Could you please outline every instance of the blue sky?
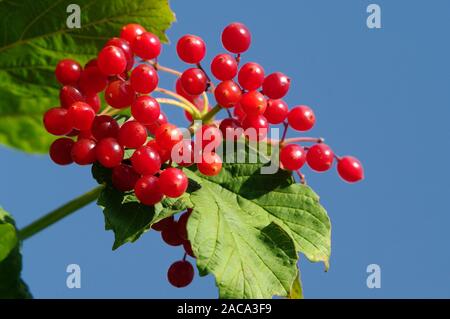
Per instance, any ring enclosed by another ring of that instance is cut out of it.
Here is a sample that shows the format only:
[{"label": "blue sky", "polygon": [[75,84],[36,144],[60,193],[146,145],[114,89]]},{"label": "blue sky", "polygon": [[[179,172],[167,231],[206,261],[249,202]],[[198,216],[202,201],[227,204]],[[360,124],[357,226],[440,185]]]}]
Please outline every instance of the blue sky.
[{"label": "blue sky", "polygon": [[[233,21],[244,22],[253,34],[252,46],[242,59],[261,63],[267,72],[280,71],[287,73],[293,80],[290,92],[286,99],[289,105],[308,104],[316,111],[317,123],[311,134],[324,137],[337,153],[355,155],[363,162],[366,172],[366,180],[356,185],[343,184],[334,170],[323,174],[305,171],[309,183],[319,195],[331,218],[333,226],[331,268],[326,274],[321,264],[313,264],[301,257],[301,268],[306,298],[450,297],[450,238],[449,175],[450,150],[448,146],[450,107],[450,47],[448,40],[450,1],[312,1],[236,1],[179,1],[171,1],[178,20],[168,32],[172,45],[164,46],[160,63],[180,69],[187,67],[176,59],[174,44],[179,37],[187,32],[204,37],[208,47],[207,60],[221,52],[220,33],[223,27]],[[24,266],[23,276],[35,297],[87,298],[94,297],[133,298],[216,298],[217,292],[212,276],[196,277],[192,285],[183,289],[171,288],[166,279],[166,271],[170,264],[182,256],[182,248],[165,246],[157,233],[149,232],[137,242],[111,252],[113,234],[105,231],[102,211],[92,204],[25,242],[23,246]],[[73,166],[61,168],[51,163],[47,156],[31,156],[0,146],[0,170],[3,181],[0,187],[0,204],[13,213],[20,228],[50,210],[95,186],[88,168]],[[373,2],[380,4],[382,11],[382,30],[369,30],[366,26],[366,6]],[[82,289],[66,288],[66,266],[72,263],[80,264],[82,272]],[[373,263],[381,266],[381,289],[368,289],[366,285],[366,266]],[[177,124],[184,124],[182,112],[167,111]],[[171,88],[173,78],[167,77],[161,84]]]}]

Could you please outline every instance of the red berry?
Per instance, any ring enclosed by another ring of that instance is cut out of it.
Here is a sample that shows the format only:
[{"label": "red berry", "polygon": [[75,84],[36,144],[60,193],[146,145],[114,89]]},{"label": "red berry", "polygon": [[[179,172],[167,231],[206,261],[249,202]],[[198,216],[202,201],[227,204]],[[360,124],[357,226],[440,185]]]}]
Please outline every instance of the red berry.
[{"label": "red berry", "polygon": [[178,143],[183,140],[183,135],[181,130],[173,124],[167,123],[168,124],[164,124],[157,129],[155,133],[155,138],[156,142],[160,148],[170,150]]},{"label": "red berry", "polygon": [[361,162],[357,158],[350,156],[345,156],[338,160],[337,168],[339,176],[344,180],[350,183],[358,182],[364,178],[364,171]]},{"label": "red berry", "polygon": [[179,236],[177,230],[176,224],[175,222],[173,226],[166,229],[161,232],[161,236],[165,243],[172,246],[177,246],[182,245],[183,241],[184,240],[180,237]]},{"label": "red berry", "polygon": [[285,169],[294,171],[300,169],[304,164],[306,160],[306,153],[304,149],[300,146],[296,144],[288,144],[281,149],[280,154],[280,161],[283,168]]},{"label": "red berry", "polygon": [[222,133],[216,126],[207,124],[209,125],[203,125],[200,130],[198,130],[196,134],[195,139],[196,146],[203,150],[207,147],[210,152],[217,148],[221,144],[222,140]]},{"label": "red berry", "polygon": [[289,112],[288,107],[288,106],[283,100],[279,99],[269,99],[267,102],[267,107],[264,113],[264,115],[267,119],[270,124],[278,124],[283,122],[286,118]]},{"label": "red berry", "polygon": [[127,59],[124,52],[121,48],[114,46],[110,45],[105,47],[99,52],[97,60],[97,64],[100,71],[106,75],[110,76],[117,75],[122,73],[126,70],[127,64]]},{"label": "red berry", "polygon": [[171,265],[168,271],[167,276],[169,283],[176,287],[180,288],[188,286],[192,282],[194,275],[194,270],[192,265],[188,261],[182,260],[176,262]]},{"label": "red berry", "polygon": [[131,44],[138,35],[142,35],[145,31],[146,32],[145,28],[138,24],[131,23],[133,24],[128,24],[122,27],[120,35],[120,39],[121,38],[127,41]]},{"label": "red berry", "polygon": [[119,126],[116,120],[110,116],[106,115],[99,115],[95,117],[92,126],[91,131],[96,140],[100,140],[108,137],[117,138],[119,130]]},{"label": "red berry", "polygon": [[187,255],[191,256],[191,257],[195,258],[195,255],[194,255],[190,241],[186,240],[184,241],[183,242],[183,247]]},{"label": "red berry", "polygon": [[176,93],[182,96],[191,102],[195,102],[193,101],[200,95],[190,95],[183,87],[181,80],[181,78],[177,78],[175,86]]},{"label": "red berry", "polygon": [[206,47],[204,41],[200,37],[193,35],[185,35],[178,40],[176,49],[177,53],[181,60],[187,63],[195,64],[199,63],[204,57],[206,53]]},{"label": "red berry", "polygon": [[54,135],[66,135],[72,131],[72,122],[68,110],[64,108],[59,107],[55,107],[50,109],[46,111],[43,118],[43,122],[45,127],[48,132]]},{"label": "red berry", "polygon": [[112,168],[121,164],[124,155],[124,151],[122,147],[115,138],[104,138],[97,143],[96,148],[96,156],[101,165],[108,168]]},{"label": "red berry", "polygon": [[80,77],[82,69],[79,63],[73,60],[69,59],[64,59],[59,61],[56,67],[55,72],[56,77],[59,82],[64,85],[75,85]]},{"label": "red berry", "polygon": [[93,121],[95,117],[95,112],[92,107],[88,104],[84,102],[75,102],[69,107],[68,111],[68,115],[72,123],[73,128],[80,130],[88,130],[91,128]]},{"label": "red berry", "polygon": [[257,91],[250,91],[242,95],[240,102],[240,104],[242,108],[247,115],[262,115],[265,111],[267,106],[267,102],[265,97],[264,96],[264,95]]},{"label": "red berry", "polygon": [[197,68],[192,68],[185,70],[182,74],[180,78],[181,84],[183,88],[188,94],[193,95],[197,95],[201,94],[206,90],[207,86],[207,79],[205,73],[201,70]]},{"label": "red berry", "polygon": [[118,109],[125,108],[129,106],[133,103],[135,97],[135,93],[128,81],[117,80],[110,83],[106,89],[105,94],[105,99],[108,104],[113,107]]},{"label": "red berry", "polygon": [[157,87],[159,79],[157,73],[153,67],[149,65],[144,64],[140,64],[131,72],[130,81],[132,87],[135,91],[139,93],[146,94],[150,93]]},{"label": "red berry", "polygon": [[81,92],[76,88],[72,86],[68,85],[64,85],[60,90],[59,96],[60,100],[61,107],[68,109],[72,104],[78,101],[85,101],[85,99]]},{"label": "red berry", "polygon": [[131,106],[131,112],[134,118],[141,123],[145,125],[150,124],[154,122],[159,119],[160,113],[160,106],[156,99],[149,96],[140,96],[135,100]]},{"label": "red berry", "polygon": [[155,231],[162,231],[167,229],[171,227],[175,227],[174,225],[175,223],[173,215],[172,216],[164,218],[151,226]]},{"label": "red berry", "polygon": [[215,98],[218,104],[223,107],[228,108],[232,107],[240,101],[242,95],[240,87],[236,83],[232,81],[222,81],[216,88],[214,92]]},{"label": "red berry", "polygon": [[306,131],[310,129],[314,126],[315,122],[315,116],[311,108],[305,105],[301,105],[293,108],[288,115],[288,121],[290,126],[294,129],[300,131]]},{"label": "red berry", "polygon": [[192,212],[188,211],[184,213],[183,213],[178,220],[176,226],[177,224],[177,230],[179,235],[183,240],[187,240],[188,239],[187,228],[187,223],[191,213]]},{"label": "red berry", "polygon": [[184,194],[187,188],[188,184],[188,179],[184,173],[184,172],[177,168],[171,167],[166,169],[160,174],[159,181],[160,188],[162,193],[168,197],[175,198],[179,197]]},{"label": "red berry", "polygon": [[195,150],[194,143],[194,142],[190,140],[184,140],[179,143],[175,145],[171,152],[166,151],[171,159],[180,166],[185,167],[191,166],[194,163],[195,159],[194,148]]},{"label": "red berry", "polygon": [[328,170],[332,165],[334,157],[334,153],[328,145],[321,143],[312,146],[309,149],[306,156],[306,160],[308,164],[312,169],[316,171],[321,172]]},{"label": "red berry", "polygon": [[233,53],[240,53],[245,52],[249,48],[251,41],[251,35],[249,31],[246,26],[241,23],[232,23],[223,30],[222,35],[222,43],[225,49]]},{"label": "red berry", "polygon": [[163,125],[168,123],[167,117],[161,110],[159,117],[158,115],[158,119],[154,122],[150,124],[146,125],[147,130],[154,136],[159,127]]},{"label": "red berry", "polygon": [[214,153],[203,153],[202,156],[201,160],[197,165],[198,170],[204,175],[209,176],[214,176],[219,174],[222,168],[222,160],[218,154]]},{"label": "red berry", "polygon": [[248,115],[243,119],[242,125],[245,131],[245,136],[250,140],[254,140],[258,141],[263,139],[267,136],[268,128],[268,123],[266,118],[262,115]]},{"label": "red berry", "polygon": [[258,63],[250,62],[243,65],[239,71],[238,75],[238,79],[239,83],[244,89],[249,91],[253,90],[257,90],[262,84],[264,80],[264,69]]},{"label": "red berry", "polygon": [[161,44],[159,38],[155,35],[149,32],[144,32],[143,34],[136,36],[134,40],[131,44],[134,54],[145,60],[149,60],[158,57],[161,51]]},{"label": "red berry", "polygon": [[147,205],[155,205],[163,199],[163,195],[159,188],[159,181],[157,177],[152,175],[143,175],[136,183],[134,189],[136,196],[142,204]]},{"label": "red berry", "polygon": [[81,75],[80,79],[78,83],[81,90],[85,95],[93,95],[104,90],[108,83],[108,79],[107,75],[103,74],[97,66],[89,66],[84,69]]},{"label": "red berry", "polygon": [[242,123],[246,115],[246,114],[242,108],[240,104],[241,103],[237,103],[234,108],[233,110],[233,114],[240,123]]},{"label": "red berry", "polygon": [[243,132],[243,130],[241,126],[239,121],[233,118],[226,118],[221,121],[219,128],[222,133],[223,138],[227,140],[233,140],[235,141],[239,139]]},{"label": "red berry", "polygon": [[267,76],[264,80],[262,85],[263,93],[267,96],[272,99],[277,99],[281,98],[286,95],[289,89],[290,85],[290,80],[287,76],[280,72],[276,72]]},{"label": "red berry", "polygon": [[131,157],[131,162],[133,167],[135,171],[143,175],[153,175],[159,171],[161,167],[161,159],[157,151],[153,148],[149,146],[142,146],[136,150]]},{"label": "red berry", "polygon": [[126,70],[124,71],[129,71],[133,66],[134,62],[133,53],[131,49],[129,41],[126,40],[121,38],[115,37],[113,38],[112,38],[107,42],[105,46],[114,46],[120,48],[124,52],[127,62]]},{"label": "red berry", "polygon": [[141,146],[146,142],[147,138],[147,131],[144,125],[136,121],[126,121],[121,127],[119,131],[118,137],[118,141],[123,147],[128,148],[137,148]]},{"label": "red berry", "polygon": [[90,129],[88,130],[78,131],[77,141],[79,141],[81,139],[89,139],[95,141],[96,141],[95,137],[92,134],[91,130]]},{"label": "red berry", "polygon": [[68,138],[60,138],[58,139],[57,139],[51,144],[49,152],[50,157],[52,161],[59,165],[67,165],[72,163],[73,161],[71,154],[71,150],[73,145],[74,145],[74,141],[72,139]]},{"label": "red berry", "polygon": [[[171,150],[167,149],[163,149],[157,144],[155,140],[149,140],[151,141],[147,142],[146,146],[148,146],[152,148],[159,154],[161,162],[161,164],[167,162],[171,157]],[[179,145],[178,143],[177,145]]]},{"label": "red berry", "polygon": [[85,138],[81,138],[76,142],[74,144],[71,151],[71,155],[74,162],[80,165],[86,165],[94,163],[96,160],[96,154],[95,150],[96,144],[93,140]]},{"label": "red berry", "polygon": [[211,72],[217,79],[221,81],[232,80],[236,76],[238,67],[236,60],[228,54],[219,54],[212,60],[211,65]]},{"label": "red berry", "polygon": [[129,165],[124,164],[120,164],[120,165],[113,168],[112,173],[112,183],[115,188],[120,191],[124,192],[133,190],[137,181],[141,176]]},{"label": "red berry", "polygon": [[98,94],[96,94],[87,96],[86,95],[85,102],[91,106],[95,113],[98,113],[100,110],[101,106],[101,102],[99,97]]}]

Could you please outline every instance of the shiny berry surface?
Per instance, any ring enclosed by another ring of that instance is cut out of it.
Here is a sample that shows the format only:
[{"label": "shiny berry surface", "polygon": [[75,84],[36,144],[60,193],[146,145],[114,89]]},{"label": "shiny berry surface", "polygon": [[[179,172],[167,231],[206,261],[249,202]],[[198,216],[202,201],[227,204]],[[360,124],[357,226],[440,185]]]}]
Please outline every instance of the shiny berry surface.
[{"label": "shiny berry surface", "polygon": [[290,126],[294,129],[300,131],[308,131],[314,126],[315,122],[315,117],[314,113],[310,107],[303,105],[299,106],[292,108],[288,115],[288,121]]},{"label": "shiny berry surface", "polygon": [[106,115],[99,115],[95,117],[95,118],[92,124],[91,131],[96,140],[100,140],[108,137],[117,138],[119,130],[119,126],[116,120],[110,116]]},{"label": "shiny berry surface", "polygon": [[248,115],[243,119],[242,125],[245,131],[245,135],[249,140],[258,141],[263,139],[267,136],[268,130],[268,123],[266,118],[262,115]]},{"label": "shiny berry surface", "polygon": [[188,180],[184,172],[177,168],[171,168],[166,169],[160,174],[159,181],[160,188],[163,194],[167,196],[167,197],[176,198],[182,195],[186,191],[188,184]]},{"label": "shiny berry surface", "polygon": [[288,144],[281,149],[280,154],[280,161],[283,168],[288,170],[292,170],[294,171],[299,169],[305,164],[306,158],[306,153],[304,149],[300,146],[296,144]]},{"label": "shiny berry surface", "polygon": [[134,54],[141,58],[145,60],[149,60],[158,57],[161,51],[161,45],[160,41],[158,37],[152,33],[148,32],[144,32],[144,33],[135,37],[131,44],[132,50]]},{"label": "shiny berry surface", "polygon": [[240,123],[237,119],[231,118],[226,118],[221,121],[219,128],[222,133],[222,135],[223,139],[230,140],[235,140],[235,141],[242,135],[243,131],[243,130]]},{"label": "shiny berry surface", "polygon": [[306,159],[309,166],[314,170],[320,172],[326,171],[331,168],[334,158],[334,153],[328,145],[321,143],[311,146],[307,152]]},{"label": "shiny berry surface", "polygon": [[183,138],[183,134],[181,130],[173,124],[167,123],[168,124],[164,124],[157,129],[155,133],[155,138],[156,142],[160,148],[165,149],[169,149],[170,151],[173,147],[173,146],[180,142]]},{"label": "shiny berry surface", "polygon": [[132,44],[132,43],[136,37],[136,36],[141,35],[146,31],[144,27],[138,24],[131,23],[126,25],[122,27],[120,34],[120,38],[124,39],[129,42],[128,43]]},{"label": "shiny berry surface", "polygon": [[83,95],[77,88],[69,85],[64,85],[60,90],[59,98],[60,100],[61,107],[68,109],[73,103],[80,101],[85,101],[85,97]]},{"label": "shiny berry surface", "polygon": [[253,62],[250,62],[243,65],[239,71],[238,76],[238,80],[240,85],[246,90],[257,90],[262,84],[264,80],[264,70],[261,65]]},{"label": "shiny berry surface", "polygon": [[226,108],[230,108],[234,106],[240,101],[242,94],[241,89],[235,82],[231,81],[223,81],[215,88],[214,95],[218,104]]},{"label": "shiny berry surface", "polygon": [[79,63],[73,60],[69,59],[64,59],[59,61],[56,67],[55,71],[55,75],[59,83],[63,85],[75,85],[79,79],[81,75],[82,69]]},{"label": "shiny berry surface", "polygon": [[74,162],[80,165],[86,165],[94,163],[96,160],[96,154],[95,150],[96,144],[93,140],[87,138],[83,138],[75,142],[72,148],[71,153],[72,158]]},{"label": "shiny berry surface", "polygon": [[110,45],[105,47],[100,51],[98,55],[97,62],[98,67],[103,74],[110,76],[119,74],[123,73],[126,69],[127,65],[127,59],[125,54],[121,48],[114,46]]},{"label": "shiny berry surface", "polygon": [[113,107],[118,109],[125,108],[131,105],[135,98],[135,93],[128,81],[117,80],[110,83],[107,87],[105,91],[105,99],[108,104]]},{"label": "shiny berry surface", "polygon": [[193,35],[187,34],[189,35],[185,35],[178,40],[176,48],[178,56],[183,61],[187,63],[196,64],[200,62],[204,57],[206,53],[206,46],[204,42],[199,36]]},{"label": "shiny berry surface", "polygon": [[194,277],[194,270],[192,265],[187,261],[180,260],[176,262],[171,265],[168,271],[167,276],[169,282],[175,287],[180,288],[188,286],[192,281]]},{"label": "shiny berry surface", "polygon": [[280,72],[276,72],[267,76],[264,80],[262,86],[263,93],[268,97],[272,99],[277,99],[281,98],[285,96],[289,90],[290,86],[290,80],[287,76]]},{"label": "shiny berry surface", "polygon": [[43,118],[44,127],[50,134],[57,135],[65,135],[72,131],[73,126],[72,125],[72,121],[69,114],[68,110],[60,107],[55,107],[57,108],[52,108],[46,111]]},{"label": "shiny berry surface", "polygon": [[193,95],[198,95],[202,93],[206,90],[207,86],[207,79],[205,73],[201,70],[197,68],[190,68],[183,72],[180,79],[183,88],[188,94]]},{"label": "shiny berry surface", "polygon": [[231,80],[235,77],[237,73],[238,67],[236,60],[231,55],[227,54],[219,54],[212,60],[211,65],[211,71],[215,78],[221,81]]},{"label": "shiny berry surface", "polygon": [[136,121],[127,121],[120,127],[118,135],[118,140],[119,144],[126,148],[137,148],[141,146],[146,142],[147,138],[147,131],[144,125]]},{"label": "shiny berry surface", "polygon": [[71,154],[72,147],[75,143],[72,139],[68,138],[59,138],[52,142],[52,143],[49,150],[50,159],[51,158],[53,162],[59,165],[67,165],[73,163],[73,160]]},{"label": "shiny berry surface", "polygon": [[122,147],[115,138],[104,138],[97,143],[96,148],[96,156],[101,165],[108,168],[112,168],[121,164],[124,156],[124,151]]},{"label": "shiny berry surface", "polygon": [[158,85],[159,78],[157,73],[153,67],[149,65],[144,64],[140,64],[131,72],[130,81],[132,88],[137,92],[143,94],[147,94],[152,92]]},{"label": "shiny berry surface", "polygon": [[339,176],[345,181],[350,183],[354,183],[360,181],[364,178],[364,171],[363,167],[361,163],[357,158],[350,156],[344,156],[338,160],[337,169]]},{"label": "shiny berry surface", "polygon": [[283,100],[279,99],[269,99],[267,102],[267,106],[264,115],[267,119],[270,124],[277,124],[281,123],[285,120],[288,115],[289,111],[288,106]]},{"label": "shiny berry surface", "polygon": [[252,116],[255,115],[260,115],[264,114],[265,111],[267,106],[267,101],[263,94],[257,91],[250,91],[244,94],[243,94],[240,100],[240,104],[245,113]]},{"label": "shiny berry surface", "polygon": [[113,168],[111,177],[113,186],[118,190],[124,192],[133,190],[137,181],[141,176],[129,165],[125,164],[121,164]]},{"label": "shiny berry surface", "polygon": [[78,84],[83,94],[87,95],[91,95],[96,94],[104,90],[108,83],[108,76],[101,72],[97,66],[89,66],[84,69],[80,77]]},{"label": "shiny berry surface", "polygon": [[150,124],[158,120],[161,112],[160,110],[160,106],[156,99],[152,97],[148,96],[140,96],[132,103],[131,108],[131,112],[134,118],[141,123],[145,125]]},{"label": "shiny berry surface", "polygon": [[163,195],[160,189],[159,185],[159,181],[157,177],[152,175],[143,175],[136,183],[134,189],[136,196],[142,204],[147,205],[154,205],[158,203],[163,199]]},{"label": "shiny berry surface", "polygon": [[204,175],[209,176],[214,176],[219,174],[222,168],[222,160],[220,156],[216,153],[205,153],[201,155],[201,160],[197,165],[198,170]]},{"label": "shiny berry surface", "polygon": [[142,146],[135,151],[131,157],[131,162],[134,170],[140,174],[145,175],[153,175],[159,171],[161,167],[161,159],[158,152],[153,148],[149,146]]},{"label": "shiny berry surface", "polygon": [[251,35],[249,30],[244,24],[235,22],[230,24],[223,30],[221,38],[222,39],[222,43],[225,49],[233,53],[240,53],[245,52],[249,48],[251,41]]}]

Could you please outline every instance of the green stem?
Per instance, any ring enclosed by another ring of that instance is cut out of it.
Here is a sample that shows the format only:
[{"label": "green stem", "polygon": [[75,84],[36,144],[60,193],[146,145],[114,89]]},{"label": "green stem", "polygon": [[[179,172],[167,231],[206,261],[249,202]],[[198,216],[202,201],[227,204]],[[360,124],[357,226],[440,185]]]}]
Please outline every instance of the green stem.
[{"label": "green stem", "polygon": [[50,212],[19,231],[19,237],[24,240],[30,237],[51,225],[57,222],[67,216],[97,199],[104,186],[101,185],[72,200],[60,207]]},{"label": "green stem", "polygon": [[223,108],[219,105],[217,105],[207,113],[201,118],[204,123],[208,123],[212,121],[214,118],[214,116]]}]

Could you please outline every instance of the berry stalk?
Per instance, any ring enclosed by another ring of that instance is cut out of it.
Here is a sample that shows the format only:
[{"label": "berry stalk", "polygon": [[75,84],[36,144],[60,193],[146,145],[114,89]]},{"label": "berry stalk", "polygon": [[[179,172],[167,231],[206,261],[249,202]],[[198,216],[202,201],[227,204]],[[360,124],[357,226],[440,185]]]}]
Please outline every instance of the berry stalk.
[{"label": "berry stalk", "polygon": [[97,199],[104,187],[105,186],[101,185],[70,201],[56,209],[50,212],[19,231],[19,237],[23,240],[27,239],[32,236],[57,222],[62,219],[66,217]]}]

